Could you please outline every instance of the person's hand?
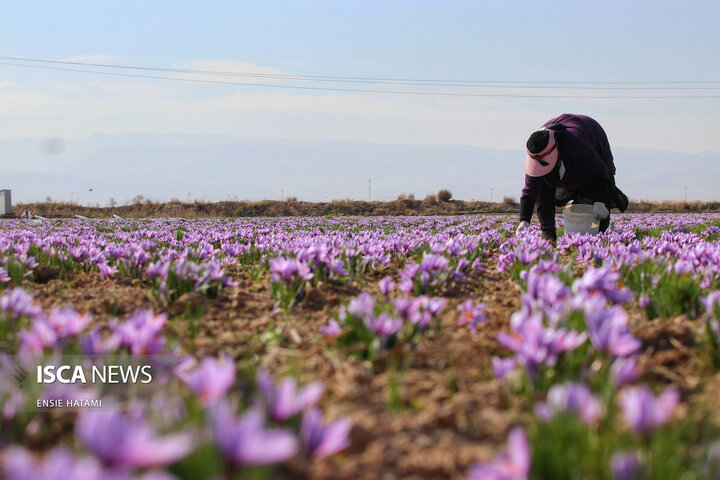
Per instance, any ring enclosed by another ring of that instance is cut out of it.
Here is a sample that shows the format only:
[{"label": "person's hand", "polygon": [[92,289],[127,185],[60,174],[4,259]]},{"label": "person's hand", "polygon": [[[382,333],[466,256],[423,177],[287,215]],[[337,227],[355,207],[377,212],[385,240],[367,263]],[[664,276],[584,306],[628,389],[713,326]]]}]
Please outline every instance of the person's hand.
[{"label": "person's hand", "polygon": [[530,225],[530,223],[526,221],[521,221],[518,226],[516,230],[516,235],[521,231],[529,227]]},{"label": "person's hand", "polygon": [[593,208],[593,212],[595,216],[598,220],[602,220],[608,218],[609,216],[609,212],[604,203],[600,202],[595,202]]}]

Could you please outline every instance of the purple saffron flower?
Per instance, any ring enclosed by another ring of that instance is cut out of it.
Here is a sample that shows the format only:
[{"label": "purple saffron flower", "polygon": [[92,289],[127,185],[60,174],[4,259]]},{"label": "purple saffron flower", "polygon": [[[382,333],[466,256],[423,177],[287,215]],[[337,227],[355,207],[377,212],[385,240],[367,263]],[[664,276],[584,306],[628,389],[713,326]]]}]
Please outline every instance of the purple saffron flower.
[{"label": "purple saffron flower", "polygon": [[570,290],[559,278],[552,274],[544,273],[538,266],[534,265],[524,278],[527,284],[527,292],[522,298],[522,306],[524,310],[530,313],[542,313],[547,319],[551,326],[557,326],[560,320],[565,316],[566,304],[570,296]]},{"label": "purple saffron flower", "polygon": [[427,252],[423,254],[423,258],[420,265],[420,271],[427,272],[432,275],[437,275],[444,272],[448,270],[449,264],[449,259],[443,255],[439,255],[431,254]]},{"label": "purple saffron flower", "polygon": [[174,434],[161,437],[156,435],[149,425],[138,414],[131,414],[124,416],[118,412],[108,412],[88,410],[81,413],[76,423],[76,435],[104,464],[116,467],[129,469],[160,466],[173,463],[188,454],[193,448],[193,434]]},{"label": "purple saffron flower", "polygon": [[633,293],[627,288],[618,288],[617,284],[620,278],[620,273],[604,267],[600,268],[595,268],[591,267],[581,278],[576,280],[573,284],[573,291],[576,293],[600,294],[613,304],[624,304],[633,297]]},{"label": "purple saffron flower", "polygon": [[107,337],[103,338],[100,327],[95,327],[85,336],[80,339],[80,346],[83,352],[87,355],[100,355],[116,351],[120,347],[121,339],[117,333],[111,332]]},{"label": "purple saffron flower", "polygon": [[319,409],[311,409],[303,415],[300,432],[304,447],[311,455],[317,458],[321,458],[332,455],[341,451],[349,446],[350,441],[348,436],[351,428],[351,424],[349,420],[341,418],[327,425],[323,425],[322,419],[322,415]]},{"label": "purple saffron flower", "polygon": [[84,329],[92,320],[91,314],[81,314],[69,307],[62,307],[64,308],[52,310],[45,320],[48,326],[51,327],[59,339],[67,338],[76,335],[84,330]]},{"label": "purple saffron flower", "polygon": [[707,297],[701,298],[701,301],[705,309],[707,314],[711,317],[720,318],[720,290],[709,293]]},{"label": "purple saffron flower", "polygon": [[337,258],[332,260],[330,267],[332,272],[339,276],[345,276],[350,275],[348,271],[345,267],[345,262],[341,259]]},{"label": "purple saffron flower", "polygon": [[620,401],[627,425],[636,433],[645,434],[671,420],[679,401],[679,394],[677,390],[672,389],[668,389],[656,398],[648,387],[644,386],[629,387],[622,391],[620,395]]},{"label": "purple saffron flower", "polygon": [[297,279],[311,280],[315,276],[311,273],[308,265],[298,260],[290,258],[290,259],[281,256],[270,260],[270,268],[272,275],[272,279],[276,282],[281,281],[287,285],[293,282]]},{"label": "purple saffron flower", "polygon": [[21,447],[14,446],[6,449],[3,453],[3,470],[8,480],[73,480],[77,479],[90,480],[100,480],[102,476],[102,467],[98,461],[90,457],[77,458],[67,449],[63,447],[58,447],[46,453],[42,458],[38,458],[27,450]]},{"label": "purple saffron flower", "polygon": [[33,297],[22,288],[18,287],[7,292],[0,296],[0,312],[7,314],[14,320],[18,319],[21,315],[31,319],[42,315],[42,309],[37,305],[35,305]]},{"label": "purple saffron flower", "polygon": [[170,266],[169,262],[156,261],[158,262],[150,263],[145,269],[145,273],[149,279],[157,278],[166,278],[169,272]]},{"label": "purple saffron flower", "polygon": [[614,479],[617,480],[636,480],[640,471],[640,460],[636,452],[619,452],[614,454],[611,459],[611,467]]},{"label": "purple saffron flower", "polygon": [[257,383],[266,405],[268,409],[268,415],[272,421],[280,423],[315,405],[324,391],[324,385],[320,382],[313,382],[299,389],[298,390],[295,378],[287,377],[281,380],[276,386],[273,382],[269,372],[266,370],[262,369],[257,372]]},{"label": "purple saffron flower", "polygon": [[594,396],[586,386],[581,384],[566,383],[552,386],[548,392],[546,403],[538,403],[535,408],[536,415],[543,421],[549,421],[559,414],[569,414],[578,415],[583,422],[587,424],[592,424],[598,419],[602,411],[602,403],[598,398]]},{"label": "purple saffron flower", "polygon": [[633,382],[639,378],[641,374],[641,372],[637,365],[635,358],[629,357],[631,358],[618,358],[611,364],[610,373],[611,377],[616,388],[620,388]]},{"label": "purple saffron flower", "polygon": [[471,468],[469,476],[470,480],[526,480],[529,474],[531,462],[531,451],[525,433],[519,426],[511,430],[508,439],[508,454],[501,455],[492,462],[477,464]]},{"label": "purple saffron flower", "polygon": [[252,408],[241,417],[237,418],[226,401],[221,401],[212,408],[212,427],[214,440],[225,458],[231,463],[237,465],[265,465],[282,462],[292,457],[297,452],[297,441],[294,435],[285,429],[267,429],[264,425],[264,414],[257,408]]},{"label": "purple saffron flower", "polygon": [[7,283],[11,281],[11,277],[8,274],[7,270],[4,268],[0,267],[0,283]]},{"label": "purple saffron flower", "polygon": [[537,314],[527,317],[514,315],[510,322],[514,332],[510,334],[500,332],[497,336],[498,342],[502,345],[516,353],[518,363],[526,367],[529,375],[534,376],[540,366],[544,364],[551,367],[555,365],[558,355],[566,351],[573,350],[583,344],[587,339],[587,334],[574,331],[567,331],[563,329],[554,329],[543,326],[541,314]]},{"label": "purple saffron flower", "polygon": [[395,283],[390,276],[385,276],[379,283],[379,288],[381,292],[384,296],[388,297],[394,288],[395,287]]},{"label": "purple saffron flower", "polygon": [[447,304],[447,299],[443,298],[429,297],[425,296],[417,297],[422,303],[422,308],[424,309],[433,316],[439,315],[444,309]]},{"label": "purple saffron flower", "polygon": [[494,374],[497,379],[502,380],[511,372],[517,368],[517,363],[514,357],[510,357],[506,358],[492,357],[491,361]]},{"label": "purple saffron flower", "polygon": [[161,335],[161,331],[167,321],[167,314],[162,314],[156,315],[149,311],[141,309],[130,317],[126,323],[115,326],[115,332],[121,337],[121,346],[128,347],[133,354],[138,355],[153,355],[159,353],[165,348],[166,339]]},{"label": "purple saffron flower", "polygon": [[477,258],[472,262],[471,267],[471,269],[478,275],[479,275],[485,272],[485,268],[483,267],[481,262],[479,258]]},{"label": "purple saffron flower", "polygon": [[21,344],[20,349],[20,353],[27,354],[31,354],[42,353],[45,348],[49,348],[55,346],[58,338],[53,329],[48,325],[44,319],[36,318],[32,323],[29,330],[20,331],[18,334]]},{"label": "purple saffron flower", "polygon": [[398,285],[398,290],[405,292],[412,292],[414,288],[414,286],[413,282],[411,278],[401,278],[400,282]]},{"label": "purple saffron flower", "polygon": [[325,336],[329,338],[335,338],[340,337],[342,333],[341,328],[337,321],[331,319],[327,324],[320,327],[320,332]]},{"label": "purple saffron flower", "polygon": [[601,300],[591,297],[586,300],[585,305],[586,320],[591,341],[598,350],[608,352],[617,357],[625,357],[637,352],[641,347],[641,343],[633,337],[628,328],[628,314],[622,307],[616,306],[606,307]]},{"label": "purple saffron flower", "polygon": [[477,326],[480,324],[488,321],[487,317],[484,313],[486,309],[486,305],[482,303],[475,305],[471,299],[467,299],[466,301],[459,305],[458,309],[462,312],[461,316],[458,319],[458,325],[465,326],[463,325],[468,325],[470,329],[473,333],[477,332]]},{"label": "purple saffron flower", "polygon": [[371,317],[373,315],[375,306],[375,299],[367,292],[364,291],[348,303],[347,312],[356,317],[361,318]]},{"label": "purple saffron flower", "polygon": [[231,388],[235,380],[235,366],[232,358],[228,356],[223,356],[219,360],[212,357],[205,357],[198,366],[189,372],[183,374],[183,380],[198,397],[201,403],[206,407],[215,404]]},{"label": "purple saffron flower", "polygon": [[422,315],[420,311],[422,302],[417,299],[407,297],[404,297],[393,299],[392,302],[398,317],[414,325],[420,323]]},{"label": "purple saffron flower", "polygon": [[367,327],[374,334],[384,338],[388,337],[396,333],[402,329],[403,323],[401,319],[392,317],[389,313],[383,312],[376,317],[366,317],[364,320]]},{"label": "purple saffron flower", "polygon": [[108,265],[109,264],[102,262],[104,263],[97,263],[97,266],[100,273],[102,279],[108,278],[113,276],[118,271],[116,267]]}]

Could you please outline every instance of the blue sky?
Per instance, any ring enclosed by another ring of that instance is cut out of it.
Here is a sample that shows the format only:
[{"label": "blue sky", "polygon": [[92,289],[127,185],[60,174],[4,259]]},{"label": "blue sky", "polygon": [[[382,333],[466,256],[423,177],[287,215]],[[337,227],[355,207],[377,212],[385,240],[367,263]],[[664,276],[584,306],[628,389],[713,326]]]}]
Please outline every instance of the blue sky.
[{"label": "blue sky", "polygon": [[[372,1],[256,1],[252,2],[122,1],[4,1],[0,21],[0,56],[140,66],[305,75],[458,80],[494,80],[535,82],[677,82],[720,81],[720,2],[714,1]],[[720,151],[720,99],[620,99],[456,97],[292,90],[241,85],[230,86],[96,75],[0,65],[0,139],[39,138],[83,139],[95,133],[213,133],[254,138],[320,138],[395,143],[422,143],[522,149],[528,134],[547,119],[562,112],[589,113],[604,125],[613,145],[691,152]],[[476,89],[472,92],[571,95],[720,95],[720,83],[671,85],[716,88],[703,90]],[[396,90],[460,91],[456,88],[397,86]],[[352,88],[379,89],[378,85],[352,84]],[[344,84],[313,84],[336,87]]]}]

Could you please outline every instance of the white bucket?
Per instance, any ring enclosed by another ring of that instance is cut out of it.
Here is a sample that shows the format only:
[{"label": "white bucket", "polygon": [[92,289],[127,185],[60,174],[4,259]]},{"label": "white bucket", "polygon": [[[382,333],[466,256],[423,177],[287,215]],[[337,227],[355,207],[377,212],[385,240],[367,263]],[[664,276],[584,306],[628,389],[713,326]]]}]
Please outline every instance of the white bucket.
[{"label": "white bucket", "polygon": [[599,223],[594,214],[592,205],[580,204],[569,204],[563,209],[564,229],[565,233],[576,233],[596,235],[599,231]]}]

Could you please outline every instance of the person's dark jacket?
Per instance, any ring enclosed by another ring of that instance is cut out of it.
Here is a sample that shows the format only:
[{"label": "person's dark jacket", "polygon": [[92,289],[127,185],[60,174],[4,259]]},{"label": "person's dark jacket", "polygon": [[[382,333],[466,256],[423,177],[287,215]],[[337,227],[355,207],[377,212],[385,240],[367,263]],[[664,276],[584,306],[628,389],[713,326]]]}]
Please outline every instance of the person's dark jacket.
[{"label": "person's dark jacket", "polygon": [[[522,192],[520,202],[520,221],[530,222],[536,204],[542,232],[553,238],[555,237],[555,225],[556,189],[560,188],[575,195],[579,195],[592,202],[603,202],[610,208],[609,199],[614,189],[615,166],[607,137],[603,129],[594,119],[583,115],[563,114],[546,122],[543,126],[554,129],[559,157],[557,167],[550,173],[542,177],[525,176],[525,186]],[[561,161],[564,166],[564,175],[560,179],[558,169]]]}]

